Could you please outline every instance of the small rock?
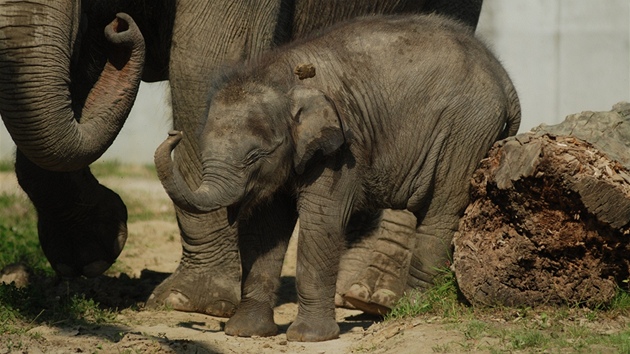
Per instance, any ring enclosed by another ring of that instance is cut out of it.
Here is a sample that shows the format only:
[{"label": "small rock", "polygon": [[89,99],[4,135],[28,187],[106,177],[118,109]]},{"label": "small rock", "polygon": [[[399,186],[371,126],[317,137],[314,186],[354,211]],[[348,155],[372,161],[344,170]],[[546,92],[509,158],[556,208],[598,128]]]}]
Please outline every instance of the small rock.
[{"label": "small rock", "polygon": [[0,272],[0,283],[5,284],[9,284],[13,283],[17,288],[23,288],[29,285],[29,281],[30,273],[28,268],[24,264],[18,263],[5,266]]}]

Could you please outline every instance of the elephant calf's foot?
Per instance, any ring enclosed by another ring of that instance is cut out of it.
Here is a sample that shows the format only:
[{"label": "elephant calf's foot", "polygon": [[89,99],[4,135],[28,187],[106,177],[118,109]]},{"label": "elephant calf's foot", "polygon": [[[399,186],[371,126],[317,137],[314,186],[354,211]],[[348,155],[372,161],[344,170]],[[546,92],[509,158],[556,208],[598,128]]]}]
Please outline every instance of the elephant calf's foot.
[{"label": "elephant calf's foot", "polygon": [[250,306],[240,307],[233,316],[229,319],[225,326],[225,332],[227,335],[244,337],[259,336],[263,337],[276,335],[278,331],[278,328],[273,319],[273,309],[264,304],[258,303]]},{"label": "elephant calf's foot", "polygon": [[289,327],[286,334],[289,341],[311,342],[324,341],[339,338],[340,329],[334,318],[330,318],[322,319],[324,318],[312,319],[313,318],[304,319],[298,316],[298,317]]},{"label": "elephant calf's foot", "polygon": [[240,283],[238,274],[234,274],[230,277],[224,275],[220,277],[214,272],[203,269],[185,268],[180,264],[177,270],[156,287],[146,303],[147,307],[156,308],[166,306],[179,311],[202,313],[222,317],[230,317],[235,311],[240,299]]}]

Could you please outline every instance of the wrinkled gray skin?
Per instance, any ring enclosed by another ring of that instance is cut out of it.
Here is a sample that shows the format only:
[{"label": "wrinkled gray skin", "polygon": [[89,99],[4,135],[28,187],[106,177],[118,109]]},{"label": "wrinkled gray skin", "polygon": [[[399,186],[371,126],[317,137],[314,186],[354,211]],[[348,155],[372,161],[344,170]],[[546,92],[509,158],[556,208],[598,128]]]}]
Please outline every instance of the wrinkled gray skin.
[{"label": "wrinkled gray skin", "polygon": [[[299,309],[296,319],[287,330],[287,339],[298,341],[320,341],[336,338],[340,332],[334,314],[336,281],[347,229],[354,217],[362,218],[384,208],[409,210],[417,219],[416,232],[423,237],[419,248],[426,248],[432,255],[433,265],[447,262],[452,236],[469,198],[469,181],[477,164],[495,140],[515,134],[520,123],[520,107],[515,89],[500,63],[473,35],[470,29],[440,16],[384,16],[357,19],[307,41],[284,48],[226,76],[211,90],[207,119],[199,137],[203,169],[200,186],[192,191],[171,159],[171,151],[182,141],[197,139],[175,131],[156,151],[155,161],[159,176],[168,194],[179,208],[192,212],[209,212],[227,208],[229,219],[235,221],[239,231],[244,276],[241,303],[225,328],[227,334],[242,336],[268,336],[278,332],[273,320],[274,293],[278,289],[283,257],[293,224],[299,215],[300,224],[296,274]],[[301,64],[313,64],[316,75],[301,81],[292,71]],[[287,225],[274,233],[256,235],[253,230],[266,229],[270,225]],[[286,208],[268,212],[267,203]]]},{"label": "wrinkled gray skin", "polygon": [[[369,13],[436,12],[451,15],[474,27],[479,17],[481,0],[419,0],[329,1],[289,0],[229,1],[230,7],[223,1],[168,0],[156,1],[130,0],[34,1],[0,0],[0,114],[17,146],[16,171],[20,184],[37,208],[40,243],[53,268],[63,277],[96,276],[109,267],[120,253],[126,239],[126,207],[118,195],[99,184],[87,166],[107,149],[126,119],[140,79],[149,82],[170,80],[174,128],[191,135],[196,131],[198,118],[204,114],[208,82],[199,78],[213,76],[228,62],[252,59],[275,46],[345,19]],[[241,275],[236,230],[228,224],[225,210],[208,213],[191,212],[176,208],[183,248],[182,260],[177,270],[156,289],[148,302],[149,306],[166,304],[176,309],[225,316],[232,314],[239,300]],[[354,234],[375,233],[369,237],[358,237],[344,260],[339,278],[339,286],[347,295],[355,293],[355,304],[373,312],[387,306],[408,286],[426,286],[431,281],[430,263],[411,257],[413,245],[409,237],[415,232],[402,214],[388,218],[376,229],[377,214],[364,216]],[[192,189],[199,185],[201,169],[195,140],[185,140],[175,154],[178,168]],[[122,38],[106,37],[103,30],[119,12],[127,13],[119,20],[130,24],[110,27]],[[285,225],[270,225],[260,233],[284,232]]]}]

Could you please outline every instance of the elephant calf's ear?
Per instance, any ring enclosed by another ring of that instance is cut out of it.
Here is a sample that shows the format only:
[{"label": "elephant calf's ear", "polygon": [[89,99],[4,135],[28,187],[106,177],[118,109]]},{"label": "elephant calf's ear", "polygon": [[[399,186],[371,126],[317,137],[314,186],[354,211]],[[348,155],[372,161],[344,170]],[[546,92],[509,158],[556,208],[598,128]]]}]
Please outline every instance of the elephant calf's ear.
[{"label": "elephant calf's ear", "polygon": [[292,101],[292,109],[291,113],[294,120],[294,138],[296,151],[294,157],[294,168],[298,174],[303,173],[306,165],[311,158],[320,150],[323,156],[333,154],[345,141],[340,119],[334,105],[322,91],[316,89],[300,85],[293,88],[290,93],[290,98]]}]

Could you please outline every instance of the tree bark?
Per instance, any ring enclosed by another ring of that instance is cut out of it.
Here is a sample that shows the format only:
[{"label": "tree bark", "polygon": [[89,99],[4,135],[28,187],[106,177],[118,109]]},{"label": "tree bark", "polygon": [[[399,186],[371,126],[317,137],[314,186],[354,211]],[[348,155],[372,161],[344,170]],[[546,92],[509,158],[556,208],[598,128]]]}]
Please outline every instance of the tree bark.
[{"label": "tree bark", "polygon": [[541,125],[529,132],[497,142],[472,178],[471,200],[454,238],[453,266],[461,292],[473,305],[498,306],[529,306],[564,303],[597,306],[610,302],[619,286],[626,286],[630,271],[630,103],[617,103],[610,112],[584,112],[568,116],[563,123],[552,126]]}]

